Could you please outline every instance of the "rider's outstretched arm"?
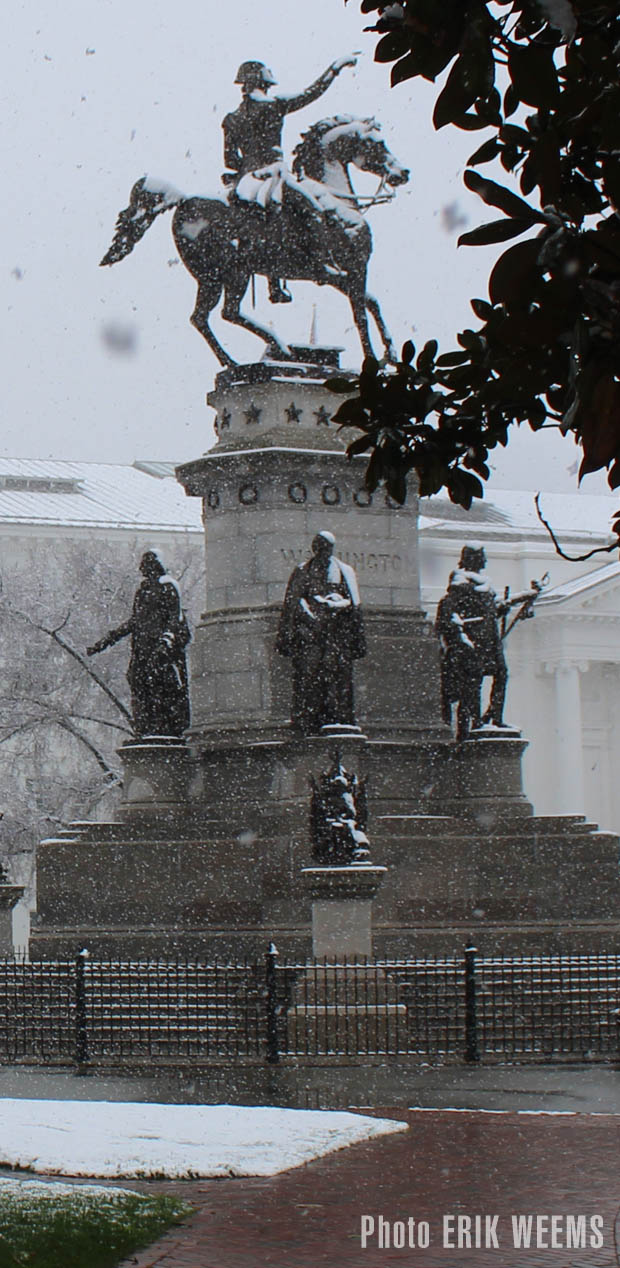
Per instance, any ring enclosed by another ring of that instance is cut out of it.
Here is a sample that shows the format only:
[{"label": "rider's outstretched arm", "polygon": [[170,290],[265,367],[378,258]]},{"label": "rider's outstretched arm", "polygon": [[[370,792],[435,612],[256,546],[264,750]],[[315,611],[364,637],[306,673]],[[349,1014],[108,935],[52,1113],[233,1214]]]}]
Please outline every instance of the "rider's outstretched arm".
[{"label": "rider's outstretched arm", "polygon": [[302,92],[294,96],[288,97],[279,97],[278,99],[285,114],[301,109],[319,98],[328,88],[344,67],[357,65],[357,58],[353,56],[348,56],[335,61],[321,76]]}]

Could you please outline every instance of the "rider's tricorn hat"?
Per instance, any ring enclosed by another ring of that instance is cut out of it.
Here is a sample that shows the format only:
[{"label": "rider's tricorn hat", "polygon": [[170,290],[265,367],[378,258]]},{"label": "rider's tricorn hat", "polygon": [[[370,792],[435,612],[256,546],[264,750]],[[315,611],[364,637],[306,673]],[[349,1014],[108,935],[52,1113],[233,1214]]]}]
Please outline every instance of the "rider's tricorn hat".
[{"label": "rider's tricorn hat", "polygon": [[267,86],[275,85],[277,82],[271,71],[264,63],[257,61],[246,61],[240,65],[234,82],[237,84],[245,85],[254,81],[261,81]]}]

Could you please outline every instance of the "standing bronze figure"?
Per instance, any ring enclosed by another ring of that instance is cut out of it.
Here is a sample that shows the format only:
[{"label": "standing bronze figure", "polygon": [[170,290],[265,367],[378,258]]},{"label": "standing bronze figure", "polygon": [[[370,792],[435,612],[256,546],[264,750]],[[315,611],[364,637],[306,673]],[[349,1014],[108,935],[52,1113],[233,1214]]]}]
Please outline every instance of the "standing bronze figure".
[{"label": "standing bronze figure", "polygon": [[292,724],[304,734],[316,734],[326,724],[355,725],[353,690],[353,661],[364,656],[366,650],[358,586],[354,569],[333,555],[335,538],[329,531],[321,531],[312,541],[312,557],[293,571],[288,583],[277,637],[276,651],[292,660],[293,679]]},{"label": "standing bronze figure", "polygon": [[86,651],[89,656],[99,653],[127,636],[131,636],[131,653],[127,676],[131,691],[133,725],[136,736],[180,737],[189,725],[190,717],[188,683],[185,649],[191,638],[176,582],[168,574],[155,551],[147,551],[141,559],[140,570],[144,578],[135,596],[131,616],[127,622],[111,631]]},{"label": "standing bronze figure", "polygon": [[[486,554],[482,547],[466,545],[462,550],[458,568],[451,573],[447,593],[438,605],[435,627],[441,645],[441,688],[443,720],[451,726],[453,708],[456,704],[456,735],[459,740],[466,740],[472,732],[486,726],[509,730],[504,720],[504,711],[508,673],[502,642],[517,621],[533,616],[533,603],[543,589],[547,579],[531,582],[531,589],[499,599],[485,574]],[[481,706],[482,683],[485,677],[492,677],[488,707],[482,717]],[[510,626],[506,624],[507,614],[514,605],[521,605]]]},{"label": "standing bronze figure", "polygon": [[[223,120],[227,199],[188,197],[161,182],[142,177],[131,190],[129,206],[118,215],[114,240],[101,263],[108,266],[127,256],[159,214],[175,208],[172,230],[179,257],[199,284],[191,321],[223,365],[236,364],[212,331],[209,318],[223,294],[222,318],[261,337],[271,358],[290,359],[291,352],[277,334],[240,310],[251,279],[258,273],[268,279],[271,302],[284,303],[290,298],[284,279],[306,280],[335,287],[348,298],[365,355],[372,354],[367,312],[374,317],[387,357],[395,355],[377,300],[367,292],[366,279],[373,240],[364,213],[374,203],[388,201],[410,176],[386,147],[376,120],[336,116],[312,125],[294,150],[292,173],[285,165],[282,152],[282,129],[285,116],[318,98],[345,66],[354,65],[354,57],[336,62],[303,92],[291,97],[270,97],[274,77],[263,63],[248,61],[241,65],[236,79],[242,89],[242,103]],[[375,196],[357,196],[351,181],[349,167],[376,174],[381,184]]]}]

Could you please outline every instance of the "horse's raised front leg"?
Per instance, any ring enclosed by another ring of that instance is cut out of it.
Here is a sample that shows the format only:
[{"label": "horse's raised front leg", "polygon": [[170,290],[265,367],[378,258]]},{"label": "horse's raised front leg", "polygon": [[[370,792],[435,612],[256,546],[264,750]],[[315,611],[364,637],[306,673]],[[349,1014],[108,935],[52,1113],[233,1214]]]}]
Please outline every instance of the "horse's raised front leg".
[{"label": "horse's raised front leg", "polygon": [[276,360],[281,358],[290,359],[290,351],[287,345],[283,343],[273,331],[246,317],[240,310],[240,304],[249,282],[249,274],[234,280],[225,285],[225,296],[221,315],[227,321],[243,328],[256,335],[265,342],[268,354]]},{"label": "horse's raised front leg", "polygon": [[211,312],[218,302],[222,288],[221,282],[213,280],[210,284],[203,282],[199,283],[195,307],[190,319],[191,324],[196,328],[206,341],[222,365],[232,366],[237,364],[222,347],[210,327],[209,318]]},{"label": "horse's raised front leg", "polygon": [[378,301],[373,295],[366,294],[366,306],[375,320],[384,348],[387,359],[391,361],[397,361],[397,354],[390,334],[385,324]]}]

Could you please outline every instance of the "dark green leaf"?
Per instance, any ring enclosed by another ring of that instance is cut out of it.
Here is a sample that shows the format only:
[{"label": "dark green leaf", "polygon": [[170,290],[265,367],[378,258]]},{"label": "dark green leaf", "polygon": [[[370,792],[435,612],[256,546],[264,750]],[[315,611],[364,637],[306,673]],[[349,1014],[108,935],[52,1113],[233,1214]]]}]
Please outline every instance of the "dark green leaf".
[{"label": "dark green leaf", "polygon": [[375,448],[372,453],[369,462],[365,475],[365,482],[366,486],[371,493],[375,491],[383,475],[383,456],[380,448]]},{"label": "dark green leaf", "polygon": [[335,422],[346,425],[363,425],[366,421],[366,415],[359,398],[353,398],[343,402],[332,417]]},{"label": "dark green leaf", "polygon": [[373,443],[372,437],[367,435],[359,436],[349,444],[347,448],[347,455],[351,458],[359,454],[367,451]]},{"label": "dark green leaf", "polygon": [[459,237],[457,245],[487,245],[506,240],[519,235],[531,227],[529,222],[519,219],[501,219],[493,222],[489,222]]},{"label": "dark green leaf", "polygon": [[445,85],[436,102],[433,114],[433,124],[436,129],[440,129],[467,111],[477,98],[480,87],[480,77],[476,70],[476,64],[470,55],[463,53],[458,57],[451,70]]},{"label": "dark green leaf", "polygon": [[463,179],[466,187],[476,193],[488,205],[496,207],[505,212],[508,216],[525,220],[533,224],[537,222],[544,222],[544,217],[521,198],[502,186],[472,170],[467,169]]},{"label": "dark green leaf", "polygon": [[529,105],[542,108],[551,108],[556,105],[559,97],[559,86],[552,48],[531,42],[525,45],[510,43],[508,55],[509,71],[513,86],[521,101]]},{"label": "dark green leaf", "polygon": [[562,182],[561,145],[556,129],[548,129],[534,145],[522,169],[520,184],[523,193],[528,194],[537,184],[541,189],[542,200],[544,204],[554,204],[561,198]]},{"label": "dark green leaf", "polygon": [[404,364],[409,365],[414,359],[416,350],[415,346],[411,340],[405,342],[402,348],[401,359]]},{"label": "dark green leaf", "polygon": [[386,483],[389,494],[399,505],[404,505],[407,495],[407,485],[406,478],[403,472],[394,471],[390,473]]},{"label": "dark green leaf", "polygon": [[479,95],[474,105],[475,112],[489,125],[499,128],[502,122],[502,117],[500,112],[501,100],[500,96],[495,88],[485,97]]},{"label": "dark green leaf", "polygon": [[462,365],[470,360],[469,352],[461,351],[463,352],[455,352],[444,354],[437,359],[436,365],[439,367],[449,367]]},{"label": "dark green leaf", "polygon": [[[612,465],[608,473],[607,480],[609,487],[613,489],[620,487],[620,461],[615,460]],[[620,525],[616,525],[615,531],[620,533]]]},{"label": "dark green leaf", "polygon": [[484,346],[480,335],[471,329],[467,329],[457,334],[457,338],[462,347],[472,353],[477,354],[483,351]]},{"label": "dark green leaf", "polygon": [[418,370],[422,373],[430,368],[434,361],[438,348],[438,344],[436,340],[432,340],[427,342],[418,357],[416,365]]},{"label": "dark green leaf", "polygon": [[338,394],[346,394],[351,395],[355,392],[357,384],[355,379],[346,379],[343,377],[335,377],[325,382],[325,386],[331,391]]},{"label": "dark green leaf", "polygon": [[525,129],[519,126],[512,124],[505,124],[501,129],[501,140],[506,143],[517,146],[523,149],[530,149],[533,143],[533,139],[530,133]]},{"label": "dark green leaf", "polygon": [[538,262],[541,245],[537,238],[516,244],[503,253],[493,268],[489,280],[489,294],[493,304],[503,303],[509,308],[516,306],[524,306],[531,302],[533,289],[541,271]]},{"label": "dark green leaf", "polygon": [[602,163],[603,179],[603,183],[606,196],[617,212],[620,211],[620,163],[617,156],[609,156],[604,158]]},{"label": "dark green leaf", "polygon": [[487,122],[474,113],[465,113],[452,120],[453,124],[462,130],[470,131],[486,129],[489,126]]},{"label": "dark green leaf", "polygon": [[392,30],[380,40],[375,51],[375,61],[383,63],[397,60],[407,54],[410,50],[410,42],[405,30]]},{"label": "dark green leaf", "polygon": [[504,95],[503,104],[503,109],[504,117],[507,118],[514,114],[520,104],[519,96],[512,84],[509,85]]},{"label": "dark green leaf", "polygon": [[500,161],[504,169],[509,172],[512,172],[520,159],[520,152],[516,146],[507,144],[503,148],[500,157]]},{"label": "dark green leaf", "polygon": [[500,150],[500,145],[496,138],[492,137],[481,145],[467,161],[468,166],[489,162],[496,157]]},{"label": "dark green leaf", "polygon": [[400,83],[416,76],[420,74],[420,64],[419,59],[414,53],[410,53],[403,57],[393,66],[390,77],[392,86],[396,86]]}]

